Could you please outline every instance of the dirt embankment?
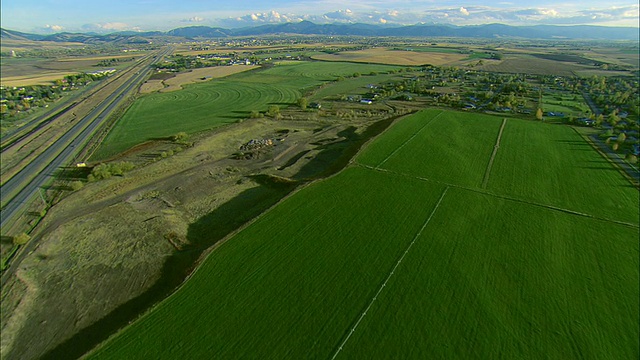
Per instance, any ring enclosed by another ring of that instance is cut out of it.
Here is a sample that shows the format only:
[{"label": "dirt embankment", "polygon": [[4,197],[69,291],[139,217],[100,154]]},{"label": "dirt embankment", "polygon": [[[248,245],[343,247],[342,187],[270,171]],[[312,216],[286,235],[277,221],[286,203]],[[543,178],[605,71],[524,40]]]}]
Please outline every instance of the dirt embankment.
[{"label": "dirt embankment", "polygon": [[[285,113],[284,120],[250,120],[217,130],[215,134],[196,139],[196,145],[161,161],[155,161],[126,175],[87,185],[52,208],[34,236],[39,245],[22,263],[18,271],[2,290],[3,310],[0,325],[3,333],[0,354],[3,359],[74,358],[80,356],[175,289],[193,269],[201,254],[233,231],[289,194],[300,183],[338,171],[367,139],[378,133],[391,123],[392,113],[385,117],[329,121],[323,118],[308,120],[309,113],[300,111],[296,116]],[[160,143],[127,155],[129,160],[141,159],[148,162],[166,145]],[[246,143],[267,144],[248,160],[237,160],[232,156]]]}]

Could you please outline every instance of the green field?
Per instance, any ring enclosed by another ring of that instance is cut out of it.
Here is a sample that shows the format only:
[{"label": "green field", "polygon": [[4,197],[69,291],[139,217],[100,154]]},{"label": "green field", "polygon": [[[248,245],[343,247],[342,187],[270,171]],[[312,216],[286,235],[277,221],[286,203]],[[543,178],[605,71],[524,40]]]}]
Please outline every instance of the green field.
[{"label": "green field", "polygon": [[[595,167],[582,165],[582,161],[596,161],[600,155],[583,144],[572,128],[508,118],[485,189],[484,178],[503,118],[429,109],[398,122],[361,152],[355,163],[334,177],[309,185],[275,207],[212,253],[179,291],[99,348],[90,358],[346,358],[413,358],[417,359],[520,358],[580,359],[585,357],[619,359],[639,357],[639,300],[638,190],[624,184],[621,175],[603,163]],[[600,203],[605,195],[618,200],[614,209]],[[583,184],[585,179],[602,183],[594,188]],[[565,189],[576,190],[562,198]],[[574,151],[577,155],[565,156],[565,151]],[[447,173],[447,162],[451,163],[452,173]]]},{"label": "green field", "polygon": [[381,72],[401,68],[392,66],[344,63],[316,62],[286,62],[268,69],[237,74],[226,78],[186,86],[183,90],[165,93],[155,93],[143,96],[135,102],[113,128],[97,152],[93,155],[93,159],[102,159],[110,157],[148,140],[167,137],[180,132],[194,133],[211,129],[249,117],[251,111],[266,111],[269,105],[275,104],[283,107],[293,103],[307,90],[342,76],[350,76],[356,72],[369,73],[374,71]]}]

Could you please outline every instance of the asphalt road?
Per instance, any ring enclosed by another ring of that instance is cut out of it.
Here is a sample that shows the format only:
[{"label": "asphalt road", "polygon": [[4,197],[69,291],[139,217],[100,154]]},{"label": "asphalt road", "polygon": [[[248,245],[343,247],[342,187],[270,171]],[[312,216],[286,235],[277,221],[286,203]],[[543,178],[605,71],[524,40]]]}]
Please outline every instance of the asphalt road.
[{"label": "asphalt road", "polygon": [[28,204],[36,195],[40,188],[46,184],[58,169],[67,164],[89,140],[96,130],[122,102],[130,91],[135,89],[144,80],[150,69],[149,65],[168,53],[170,49],[166,49],[156,55],[154,59],[141,69],[128,81],[111,94],[88,115],[80,120],[71,130],[66,133],[0,188],[0,201],[2,205],[0,212],[0,228],[5,227],[15,216],[19,216]]}]

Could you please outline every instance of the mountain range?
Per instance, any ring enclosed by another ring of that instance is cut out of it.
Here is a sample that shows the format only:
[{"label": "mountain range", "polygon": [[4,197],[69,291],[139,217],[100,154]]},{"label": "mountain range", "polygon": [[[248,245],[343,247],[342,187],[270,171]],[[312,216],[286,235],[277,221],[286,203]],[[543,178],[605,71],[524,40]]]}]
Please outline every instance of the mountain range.
[{"label": "mountain range", "polygon": [[637,28],[592,26],[591,25],[569,26],[538,25],[534,26],[513,26],[501,24],[462,26],[431,24],[420,24],[396,27],[366,24],[318,24],[306,21],[232,29],[203,26],[194,26],[178,28],[165,32],[158,31],[150,32],[117,32],[105,35],[92,33],[71,33],[65,32],[48,35],[29,34],[0,28],[1,39],[41,41],[93,43],[146,43],[151,40],[155,41],[165,39],[170,41],[213,39],[241,36],[259,36],[284,34],[299,35],[358,36],[423,37],[493,38],[550,39],[630,40],[638,41],[640,36]]}]

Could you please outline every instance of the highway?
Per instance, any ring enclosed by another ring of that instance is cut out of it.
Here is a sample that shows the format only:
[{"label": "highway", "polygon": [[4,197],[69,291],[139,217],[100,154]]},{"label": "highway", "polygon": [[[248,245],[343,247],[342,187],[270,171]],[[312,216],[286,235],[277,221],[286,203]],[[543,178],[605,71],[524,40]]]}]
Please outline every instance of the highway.
[{"label": "highway", "polygon": [[20,215],[42,186],[46,184],[59,168],[68,164],[109,116],[122,102],[131,91],[137,88],[146,77],[150,69],[149,65],[157,61],[170,52],[171,48],[165,48],[138,70],[136,74],[111,94],[89,114],[80,120],[77,124],[3,185],[0,189],[0,201],[2,205],[0,212],[0,228],[4,228],[15,217]]}]

